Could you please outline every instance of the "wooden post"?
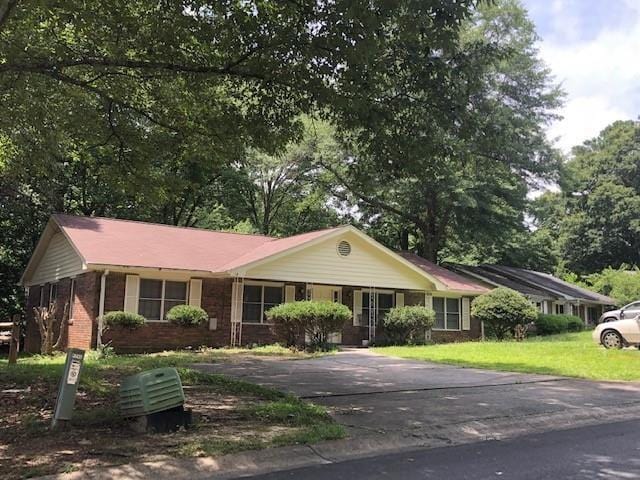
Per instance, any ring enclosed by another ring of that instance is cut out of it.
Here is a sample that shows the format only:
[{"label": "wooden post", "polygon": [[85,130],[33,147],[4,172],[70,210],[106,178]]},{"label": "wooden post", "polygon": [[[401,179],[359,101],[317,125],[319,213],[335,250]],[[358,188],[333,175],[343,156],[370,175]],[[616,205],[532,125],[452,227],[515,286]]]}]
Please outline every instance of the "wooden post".
[{"label": "wooden post", "polygon": [[8,364],[13,364],[17,363],[17,357],[20,345],[19,346],[20,336],[20,314],[15,314],[12,319],[13,323],[10,343],[10,347],[8,360]]}]

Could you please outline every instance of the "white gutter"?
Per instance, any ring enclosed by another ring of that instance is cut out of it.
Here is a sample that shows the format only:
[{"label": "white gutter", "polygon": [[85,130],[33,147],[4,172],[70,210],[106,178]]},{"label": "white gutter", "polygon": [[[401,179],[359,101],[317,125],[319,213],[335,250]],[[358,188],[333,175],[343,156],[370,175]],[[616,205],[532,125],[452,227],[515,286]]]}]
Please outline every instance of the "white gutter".
[{"label": "white gutter", "polygon": [[101,275],[100,284],[99,310],[98,319],[97,342],[97,347],[99,350],[102,346],[103,320],[104,312],[105,297],[106,287],[106,278],[109,273],[109,270],[105,270]]}]

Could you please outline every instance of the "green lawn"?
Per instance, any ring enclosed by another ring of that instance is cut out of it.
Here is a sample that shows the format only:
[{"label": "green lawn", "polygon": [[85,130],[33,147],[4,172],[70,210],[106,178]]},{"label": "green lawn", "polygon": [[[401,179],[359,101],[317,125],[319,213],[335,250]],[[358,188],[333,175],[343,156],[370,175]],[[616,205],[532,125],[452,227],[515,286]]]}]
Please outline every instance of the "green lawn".
[{"label": "green lawn", "polygon": [[[64,363],[64,356],[23,356],[16,365],[9,366],[5,358],[0,360],[0,470],[10,478],[22,478],[76,470],[91,466],[102,466],[148,460],[158,455],[181,456],[216,455],[246,450],[340,438],[346,435],[343,427],[335,423],[324,408],[274,390],[221,375],[203,373],[189,367],[194,363],[225,361],[238,356],[255,355],[294,358],[308,358],[308,354],[274,346],[249,349],[206,349],[199,351],[174,351],[143,355],[115,355],[99,359],[95,352],[87,353],[80,381],[74,418],[69,428],[53,431],[49,428],[57,387]],[[134,433],[116,410],[120,378],[140,371],[165,366],[177,367],[185,389],[186,405],[194,411],[195,425],[190,430],[167,434]]]},{"label": "green lawn", "polygon": [[636,349],[625,349],[620,351],[606,350],[592,341],[590,330],[579,333],[574,333],[544,337],[532,337],[524,342],[502,341],[468,342],[420,346],[398,347],[377,347],[374,351],[387,355],[405,358],[506,371],[536,373],[600,380],[616,380],[635,381],[640,380],[640,352]]}]

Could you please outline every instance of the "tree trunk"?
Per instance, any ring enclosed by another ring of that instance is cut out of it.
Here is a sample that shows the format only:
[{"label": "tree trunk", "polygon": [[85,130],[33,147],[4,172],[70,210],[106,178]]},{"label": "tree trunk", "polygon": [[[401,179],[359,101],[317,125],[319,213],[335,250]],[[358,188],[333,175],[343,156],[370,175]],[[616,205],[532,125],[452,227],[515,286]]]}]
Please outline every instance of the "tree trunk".
[{"label": "tree trunk", "polygon": [[407,228],[402,228],[401,232],[400,233],[400,249],[403,251],[407,251],[409,248],[409,232]]}]

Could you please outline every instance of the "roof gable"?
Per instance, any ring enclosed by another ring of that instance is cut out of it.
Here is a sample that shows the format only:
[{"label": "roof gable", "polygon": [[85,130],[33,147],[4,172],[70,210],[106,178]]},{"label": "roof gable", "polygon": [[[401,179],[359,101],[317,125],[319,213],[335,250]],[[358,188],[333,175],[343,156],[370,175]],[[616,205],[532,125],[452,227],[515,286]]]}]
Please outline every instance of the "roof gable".
[{"label": "roof gable", "polygon": [[[263,258],[239,267],[236,272],[237,275],[270,280],[285,279],[294,281],[335,285],[347,285],[367,287],[413,289],[420,290],[448,290],[436,277],[422,270],[353,227],[345,226],[327,232],[323,235],[305,243],[283,251],[279,254]],[[350,243],[350,253],[344,256],[339,254],[338,245],[344,241]]]}]

